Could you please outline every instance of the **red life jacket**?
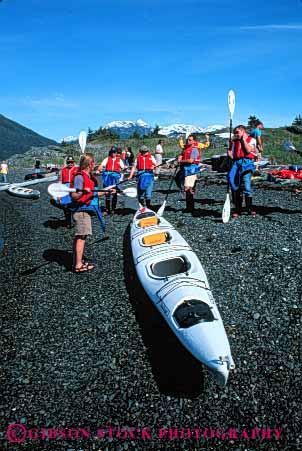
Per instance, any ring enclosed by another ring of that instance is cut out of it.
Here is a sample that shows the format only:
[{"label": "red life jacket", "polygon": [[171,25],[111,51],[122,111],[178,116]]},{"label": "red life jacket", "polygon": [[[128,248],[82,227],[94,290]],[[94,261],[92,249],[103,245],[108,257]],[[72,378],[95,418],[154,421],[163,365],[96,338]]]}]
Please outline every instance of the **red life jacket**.
[{"label": "red life jacket", "polygon": [[114,158],[114,159],[110,156],[108,156],[108,157],[105,169],[108,171],[119,172],[121,172],[120,162],[120,158],[118,157]]},{"label": "red life jacket", "polygon": [[[255,155],[251,153],[246,154],[242,148],[240,141],[232,141],[232,145],[233,159],[236,160],[243,158],[255,159]],[[254,137],[249,136],[248,138],[247,136],[246,142],[249,144],[253,138]]]},{"label": "red life jacket", "polygon": [[[78,169],[78,172],[74,175],[81,175],[83,178],[83,189],[90,188],[92,191],[96,187],[98,183],[96,178],[90,174],[90,176],[85,172]],[[94,196],[94,193],[90,192],[91,193],[83,193],[83,194],[80,199],[79,199],[74,202],[82,203],[80,204],[90,205],[91,201]]]},{"label": "red life jacket", "polygon": [[152,170],[154,166],[154,164],[152,160],[152,156],[148,151],[144,156],[140,153],[137,157],[137,170]]},{"label": "red life jacket", "polygon": [[122,160],[125,160],[127,155],[126,156],[126,151],[122,151],[121,156]]},{"label": "red life jacket", "polygon": [[182,153],[182,158],[183,160],[187,160],[191,158],[191,153],[194,147],[198,152],[198,157],[194,160],[192,164],[199,164],[201,156],[200,150],[198,148],[198,142],[194,141],[196,142],[194,142],[188,146],[185,147]]},{"label": "red life jacket", "polygon": [[68,169],[68,167],[64,166],[61,171],[61,175],[62,181],[63,184],[68,183],[72,183],[73,180],[78,170],[78,167],[74,166],[72,168]]}]

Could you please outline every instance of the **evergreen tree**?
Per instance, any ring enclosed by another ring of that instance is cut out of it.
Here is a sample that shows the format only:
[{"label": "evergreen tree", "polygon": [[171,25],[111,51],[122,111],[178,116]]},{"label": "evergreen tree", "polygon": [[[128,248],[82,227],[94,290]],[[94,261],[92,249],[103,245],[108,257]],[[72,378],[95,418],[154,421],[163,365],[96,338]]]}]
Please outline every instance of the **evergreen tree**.
[{"label": "evergreen tree", "polygon": [[295,117],[294,121],[292,123],[293,126],[297,126],[301,127],[302,125],[302,118],[300,114],[299,115]]},{"label": "evergreen tree", "polygon": [[95,133],[90,127],[88,127],[87,138],[87,142],[90,142],[92,139]]},{"label": "evergreen tree", "polygon": [[134,131],[133,134],[128,138],[133,139],[140,139],[141,137],[138,131]]},{"label": "evergreen tree", "polygon": [[259,117],[258,119],[255,115],[251,115],[248,119],[248,127],[252,128],[256,127],[256,125],[259,121],[260,123]]},{"label": "evergreen tree", "polygon": [[158,132],[159,132],[160,128],[158,124],[156,124],[150,135],[152,137],[158,137],[160,136]]}]

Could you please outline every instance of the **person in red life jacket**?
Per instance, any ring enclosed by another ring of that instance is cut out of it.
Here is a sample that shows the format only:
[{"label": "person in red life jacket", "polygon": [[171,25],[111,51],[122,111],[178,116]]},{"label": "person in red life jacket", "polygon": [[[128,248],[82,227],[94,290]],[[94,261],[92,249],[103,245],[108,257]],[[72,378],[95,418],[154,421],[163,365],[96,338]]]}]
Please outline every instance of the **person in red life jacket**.
[{"label": "person in red life jacket", "polygon": [[66,159],[66,164],[61,170],[60,178],[60,182],[64,184],[69,187],[72,182],[74,177],[78,170],[79,169],[75,166],[75,162],[73,157],[69,155]]},{"label": "person in red life jacket", "polygon": [[[91,215],[93,207],[97,214],[99,213],[98,198],[104,194],[104,192],[93,192],[97,185],[97,180],[91,173],[94,168],[95,162],[94,155],[90,153],[81,154],[81,157],[78,171],[73,181],[74,188],[81,191],[70,193],[76,207],[74,210],[73,217],[75,225],[74,252],[74,273],[81,273],[94,270],[94,265],[84,262],[83,257],[86,239],[88,235],[92,235],[92,230]],[[115,189],[110,191],[114,193]]]},{"label": "person in red life jacket", "polygon": [[151,154],[147,146],[143,145],[140,149],[138,154],[130,171],[129,180],[133,178],[135,171],[137,171],[136,177],[137,177],[138,200],[140,204],[144,206],[146,200],[146,207],[151,209],[151,199],[154,181],[154,175],[153,170],[156,166],[156,160]]},{"label": "person in red life jacket", "polygon": [[[60,178],[60,182],[69,187],[71,187],[74,178],[76,173],[77,173],[78,169],[75,165],[75,163],[74,159],[70,154],[66,159],[66,165],[61,169]],[[71,213],[69,209],[68,208],[68,204],[71,200],[71,197],[68,195],[66,196],[60,200],[60,204],[63,209],[65,218],[65,223],[67,228],[71,228],[72,224],[71,223]]]},{"label": "person in red life jacket", "polygon": [[245,126],[239,125],[234,128],[233,137],[230,150],[228,152],[229,157],[233,160],[233,163],[230,171],[228,175],[229,181],[232,189],[233,201],[235,208],[233,213],[233,217],[236,218],[240,215],[242,208],[242,192],[245,196],[245,203],[247,211],[251,215],[255,217],[256,213],[252,206],[252,198],[253,194],[251,182],[251,178],[252,174],[255,170],[254,161],[257,154],[256,142],[255,138],[248,136]]},{"label": "person in red life jacket", "polygon": [[[114,145],[109,152],[108,157],[104,159],[97,169],[97,173],[102,172],[103,183],[103,187],[106,188],[106,187],[118,184],[121,180],[121,173],[124,169],[125,166],[123,160],[117,154],[118,149]],[[113,194],[111,202],[111,197],[110,193],[106,193],[106,208],[105,213],[110,215],[111,211],[114,215],[117,203],[117,193]]]},{"label": "person in red life jacket", "polygon": [[[194,189],[197,179],[197,175],[200,171],[201,149],[209,147],[210,143],[208,134],[206,134],[206,143],[200,143],[196,140],[194,135],[192,134],[188,136],[185,146],[181,137],[179,144],[183,150],[181,155],[179,155],[177,160],[180,165],[180,171],[177,176],[178,180],[183,179],[184,190],[186,195],[186,212],[194,212]],[[180,182],[181,187],[183,182]]]}]

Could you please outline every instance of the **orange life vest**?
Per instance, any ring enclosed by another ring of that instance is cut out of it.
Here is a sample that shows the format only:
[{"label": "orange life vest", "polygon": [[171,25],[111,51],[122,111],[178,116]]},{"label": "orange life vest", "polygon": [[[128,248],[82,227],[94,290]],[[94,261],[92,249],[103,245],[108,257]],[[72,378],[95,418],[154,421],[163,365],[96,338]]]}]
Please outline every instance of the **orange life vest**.
[{"label": "orange life vest", "polygon": [[195,159],[194,160],[192,164],[199,164],[200,162],[201,157],[201,153],[197,146],[198,146],[198,142],[194,141],[196,142],[194,142],[188,146],[186,146],[182,153],[182,158],[183,160],[187,160],[191,158],[191,153],[194,147],[196,149],[198,153],[198,157]]},{"label": "orange life vest", "polygon": [[[252,153],[248,153],[248,154],[242,149],[241,142],[239,141],[232,141],[232,145],[233,159],[236,160],[243,158],[255,159],[255,155]],[[246,140],[247,143],[249,144],[253,138],[254,137],[249,136]]]},{"label": "orange life vest", "polygon": [[69,169],[68,167],[64,166],[61,171],[61,173],[62,183],[64,184],[68,183],[71,184],[78,170],[78,167],[74,166],[73,167]]},{"label": "orange life vest", "polygon": [[[78,171],[75,175],[75,176],[80,175],[83,177],[83,190],[87,189],[85,188],[90,188],[92,191],[96,187],[98,183],[96,178],[90,174],[90,177],[86,172],[79,170]],[[88,192],[90,193],[83,193],[83,194],[80,199],[79,199],[74,202],[77,202],[81,204],[90,205],[91,202],[93,197],[94,197],[94,193],[92,192]]]},{"label": "orange life vest", "polygon": [[117,172],[121,172],[120,160],[122,160],[119,157],[113,158],[110,156],[108,156],[108,157],[105,169],[108,171]]},{"label": "orange life vest", "polygon": [[137,157],[137,170],[152,170],[154,166],[154,164],[152,160],[152,155],[148,152],[143,155],[140,153]]}]

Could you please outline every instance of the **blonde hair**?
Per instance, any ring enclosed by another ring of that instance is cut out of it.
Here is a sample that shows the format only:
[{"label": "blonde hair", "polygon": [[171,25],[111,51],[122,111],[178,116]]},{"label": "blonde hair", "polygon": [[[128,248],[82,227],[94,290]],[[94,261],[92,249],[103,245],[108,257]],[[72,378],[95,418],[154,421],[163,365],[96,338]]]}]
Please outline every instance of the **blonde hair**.
[{"label": "blonde hair", "polygon": [[86,153],[81,155],[79,165],[80,170],[85,170],[91,163],[95,161],[94,155],[91,153]]}]

